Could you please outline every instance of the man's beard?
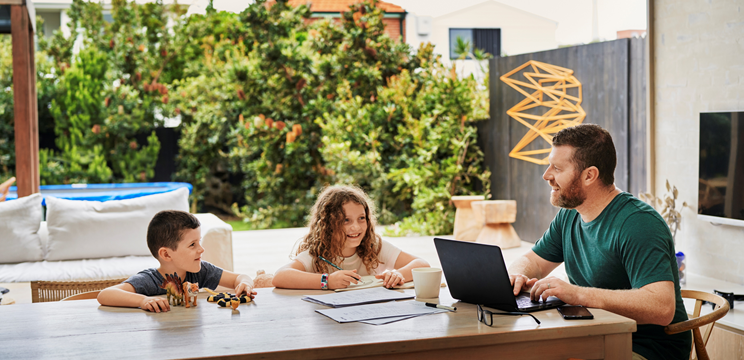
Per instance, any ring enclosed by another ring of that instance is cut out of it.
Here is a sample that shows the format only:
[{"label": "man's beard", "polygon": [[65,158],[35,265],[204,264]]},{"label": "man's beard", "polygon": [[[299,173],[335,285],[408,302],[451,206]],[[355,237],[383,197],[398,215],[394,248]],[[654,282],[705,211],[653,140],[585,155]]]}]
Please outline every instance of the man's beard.
[{"label": "man's beard", "polygon": [[551,197],[551,204],[558,207],[569,209],[573,209],[583,204],[586,199],[586,195],[580,185],[580,178],[581,174],[580,171],[567,187],[560,187],[557,198]]}]

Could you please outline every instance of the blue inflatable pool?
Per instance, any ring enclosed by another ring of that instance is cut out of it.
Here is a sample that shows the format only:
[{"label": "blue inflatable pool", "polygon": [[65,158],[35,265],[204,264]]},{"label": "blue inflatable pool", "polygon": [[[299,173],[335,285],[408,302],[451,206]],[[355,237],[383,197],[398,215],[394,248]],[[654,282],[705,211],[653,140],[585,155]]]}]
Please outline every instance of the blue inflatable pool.
[{"label": "blue inflatable pool", "polygon": [[[44,198],[50,196],[63,199],[93,201],[105,201],[129,199],[149,195],[168,192],[185,187],[191,192],[193,187],[190,183],[176,182],[155,182],[153,183],[133,183],[111,184],[82,184],[60,185],[46,185],[40,186],[40,192]],[[7,200],[12,200],[17,198],[17,188],[14,186],[10,188]],[[41,203],[45,206],[45,200]]]}]

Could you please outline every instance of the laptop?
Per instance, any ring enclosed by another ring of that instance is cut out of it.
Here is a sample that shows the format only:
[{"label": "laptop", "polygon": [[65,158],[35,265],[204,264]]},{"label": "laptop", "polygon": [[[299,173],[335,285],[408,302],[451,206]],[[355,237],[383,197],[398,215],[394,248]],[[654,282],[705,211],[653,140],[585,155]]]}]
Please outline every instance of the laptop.
[{"label": "laptop", "polygon": [[529,293],[522,293],[515,297],[500,247],[492,245],[438,238],[434,238],[434,242],[441,263],[442,269],[452,297],[468,303],[484,305],[488,307],[511,312],[528,312],[555,308],[564,304],[560,299],[552,296],[546,300],[534,301],[530,300]]}]

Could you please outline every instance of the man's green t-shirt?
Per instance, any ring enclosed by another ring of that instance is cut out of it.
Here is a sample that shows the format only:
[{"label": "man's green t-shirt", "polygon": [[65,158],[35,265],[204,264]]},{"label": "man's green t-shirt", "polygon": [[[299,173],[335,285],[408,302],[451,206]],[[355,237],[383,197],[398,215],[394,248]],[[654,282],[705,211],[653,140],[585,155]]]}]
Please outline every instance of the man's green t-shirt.
[{"label": "man's green t-shirt", "polygon": [[[543,236],[533,247],[533,251],[539,256],[548,261],[565,264],[565,269],[571,283],[580,286],[615,290],[640,288],[651,283],[662,281],[672,281],[675,285],[676,309],[672,324],[688,319],[680,291],[673,239],[666,223],[652,207],[627,193],[623,192],[615,197],[596,219],[586,224],[576,210],[561,209]],[[665,335],[662,325],[637,325],[637,332],[632,335],[633,351],[651,360],[656,359],[689,359],[691,347],[691,335],[689,331],[673,335]]]}]

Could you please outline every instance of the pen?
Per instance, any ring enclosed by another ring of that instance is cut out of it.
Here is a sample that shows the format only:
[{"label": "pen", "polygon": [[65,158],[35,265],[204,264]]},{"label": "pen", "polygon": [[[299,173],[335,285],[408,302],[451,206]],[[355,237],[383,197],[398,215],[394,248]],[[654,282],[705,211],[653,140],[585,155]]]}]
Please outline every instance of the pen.
[{"label": "pen", "polygon": [[333,263],[321,256],[318,257],[323,261],[327,263],[338,270],[343,270],[343,269]]},{"label": "pen", "polygon": [[[338,270],[343,270],[343,269],[321,256],[318,256],[321,260],[327,263]],[[360,280],[362,278],[357,278],[353,276],[356,280]]]},{"label": "pen", "polygon": [[426,303],[426,306],[431,307],[448,310],[451,311],[456,311],[456,307],[452,307],[438,304],[430,303]]}]

